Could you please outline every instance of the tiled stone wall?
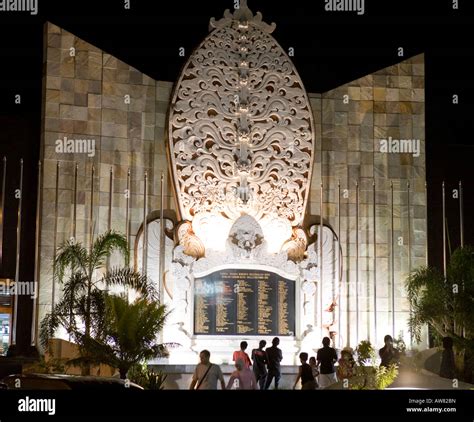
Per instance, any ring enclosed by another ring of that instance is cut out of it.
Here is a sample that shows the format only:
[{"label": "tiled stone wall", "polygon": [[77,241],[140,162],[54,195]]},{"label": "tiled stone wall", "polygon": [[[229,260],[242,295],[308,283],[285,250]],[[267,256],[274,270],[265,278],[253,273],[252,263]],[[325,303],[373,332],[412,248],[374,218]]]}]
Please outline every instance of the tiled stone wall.
[{"label": "tiled stone wall", "polygon": [[[317,136],[314,170],[308,212],[313,215],[320,215],[321,151],[322,147],[323,217],[337,231],[338,218],[337,207],[338,181],[341,187],[340,236],[344,258],[343,286],[350,286],[349,294],[344,290],[341,301],[342,319],[341,335],[343,343],[355,346],[357,342],[369,338],[374,341],[373,289],[374,284],[373,211],[373,181],[376,187],[376,245],[377,329],[376,344],[382,344],[384,334],[392,334],[391,279],[391,196],[390,183],[393,182],[394,198],[393,216],[394,230],[395,330],[396,337],[402,330],[404,339],[408,344],[410,339],[406,324],[409,308],[403,284],[409,269],[408,251],[409,227],[411,239],[411,267],[415,268],[426,263],[425,139],[424,106],[424,59],[422,54],[327,92],[322,95],[310,95],[316,124],[322,123],[322,138]],[[410,154],[384,153],[380,151],[380,140],[390,136],[394,139],[420,139],[420,154],[417,158]],[[359,184],[359,335],[356,339],[355,289],[356,271],[356,184],[357,180]],[[410,210],[408,209],[407,186],[410,182]]]},{"label": "tiled stone wall", "polygon": [[[109,194],[110,169],[114,173],[112,219],[111,228],[125,233],[127,171],[131,169],[131,244],[134,245],[136,233],[143,220],[144,173],[148,171],[148,211],[160,208],[160,173],[165,173],[165,209],[175,209],[166,162],[164,134],[166,112],[172,87],[172,83],[156,81],[110,55],[52,24],[45,25],[44,82],[44,100],[42,154],[44,168],[40,250],[40,276],[39,321],[51,307],[52,269],[54,232],[56,165],[60,161],[58,224],[56,236],[58,245],[72,236],[74,173],[75,162],[78,166],[77,222],[76,239],[87,245],[89,241],[89,221],[91,198],[91,168],[95,166],[93,224],[95,237],[108,230]],[[65,138],[72,139],[93,139],[95,143],[95,156],[89,157],[83,153],[57,153],[56,140]]]}]

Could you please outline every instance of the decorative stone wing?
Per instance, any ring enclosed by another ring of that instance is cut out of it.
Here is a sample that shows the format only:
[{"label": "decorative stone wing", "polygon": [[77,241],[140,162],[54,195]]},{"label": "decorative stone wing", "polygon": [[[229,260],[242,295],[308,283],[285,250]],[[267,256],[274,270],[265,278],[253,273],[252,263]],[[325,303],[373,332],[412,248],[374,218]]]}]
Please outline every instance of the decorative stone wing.
[{"label": "decorative stone wing", "polygon": [[276,26],[263,23],[260,14],[254,16],[243,0],[233,15],[228,10],[220,21],[211,20],[212,31],[191,55],[178,80],[170,106],[168,125],[168,146],[181,219],[191,221],[200,213],[219,214],[233,221],[243,214],[249,214],[259,221],[265,217],[287,220],[293,227],[302,224],[311,177],[314,143],[314,127],[311,109],[303,84],[290,58],[270,34]]}]

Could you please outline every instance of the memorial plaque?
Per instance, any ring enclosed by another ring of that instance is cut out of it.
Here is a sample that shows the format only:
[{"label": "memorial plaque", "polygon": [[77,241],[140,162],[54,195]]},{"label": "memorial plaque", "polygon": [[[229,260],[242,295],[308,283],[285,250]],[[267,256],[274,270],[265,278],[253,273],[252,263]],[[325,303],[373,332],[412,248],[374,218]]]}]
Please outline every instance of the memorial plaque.
[{"label": "memorial plaque", "polygon": [[284,278],[275,273],[260,270],[240,269],[228,269],[214,272],[204,277],[195,279],[194,310],[194,333],[204,335],[257,335],[280,336],[293,336],[295,329],[295,282]]}]

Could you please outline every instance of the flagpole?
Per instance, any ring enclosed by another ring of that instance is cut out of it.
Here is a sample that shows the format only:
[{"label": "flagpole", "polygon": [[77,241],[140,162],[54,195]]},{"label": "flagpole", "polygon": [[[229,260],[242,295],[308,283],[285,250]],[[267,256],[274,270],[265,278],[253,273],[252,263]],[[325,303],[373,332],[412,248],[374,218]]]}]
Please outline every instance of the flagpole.
[{"label": "flagpole", "polygon": [[40,289],[39,288],[39,283],[40,255],[39,251],[40,237],[40,213],[42,196],[41,193],[42,171],[42,164],[40,160],[38,163],[38,172],[37,193],[36,216],[35,239],[35,254],[34,281],[36,284],[36,293],[33,298],[32,316],[31,329],[31,346],[36,346],[37,342],[37,333],[36,324],[38,316],[38,297]]},{"label": "flagpole", "polygon": [[147,275],[147,256],[148,248],[147,217],[147,206],[148,208],[147,199],[147,182],[148,176],[145,170],[144,179],[144,194],[143,217],[143,236],[142,259],[142,271],[143,275]]},{"label": "flagpole", "polygon": [[20,174],[19,197],[17,216],[16,243],[16,254],[15,277],[15,287],[14,302],[12,340],[11,344],[16,346],[16,336],[18,316],[18,291],[19,281],[21,242],[22,209],[23,189],[23,172],[24,168],[23,163],[23,159],[20,159]]}]

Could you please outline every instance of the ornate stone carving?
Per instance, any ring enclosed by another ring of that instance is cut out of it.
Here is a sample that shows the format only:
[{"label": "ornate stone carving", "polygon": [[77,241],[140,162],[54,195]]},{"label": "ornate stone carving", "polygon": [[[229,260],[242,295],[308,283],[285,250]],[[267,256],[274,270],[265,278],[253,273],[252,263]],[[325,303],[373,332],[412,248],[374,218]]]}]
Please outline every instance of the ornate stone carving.
[{"label": "ornate stone carving", "polygon": [[193,231],[192,225],[189,221],[185,221],[179,224],[177,231],[179,243],[183,248],[184,253],[188,255],[197,259],[205,255],[205,248],[203,244],[199,238],[195,235]]},{"label": "ornate stone carving", "polygon": [[255,219],[247,215],[245,215],[236,220],[231,229],[229,237],[229,240],[234,249],[234,254],[248,258],[249,258],[254,250],[262,245],[264,237],[260,226]]},{"label": "ornate stone carving", "polygon": [[309,102],[302,82],[291,60],[270,34],[276,26],[263,23],[260,14],[254,16],[244,1],[234,15],[227,11],[220,21],[211,20],[212,31],[190,57],[178,81],[171,103],[168,124],[169,146],[181,218],[191,221],[202,213],[218,213],[233,221],[244,213],[252,216],[258,221],[268,216],[284,219],[294,227],[302,223],[311,177],[314,136],[314,126]]},{"label": "ornate stone carving", "polygon": [[272,33],[276,27],[275,22],[270,25],[262,21],[262,16],[260,12],[257,12],[255,17],[247,5],[247,0],[240,0],[240,7],[232,14],[227,8],[224,13],[224,17],[217,21],[213,18],[211,18],[209,26],[209,30],[217,28],[222,28],[231,24],[233,20],[240,22],[241,25],[248,25],[250,24],[256,26],[264,32],[268,33]]},{"label": "ornate stone carving", "polygon": [[283,245],[283,250],[287,251],[288,258],[296,263],[302,261],[305,255],[307,244],[307,238],[306,234],[303,229],[299,228],[294,228],[293,231],[292,238]]},{"label": "ornate stone carving", "polygon": [[283,273],[289,278],[296,279],[299,274],[299,268],[293,261],[289,260],[286,252],[282,251],[278,253],[269,253],[267,243],[263,236],[262,228],[254,218],[247,215],[238,218],[230,230],[227,242],[227,246],[224,251],[220,251],[210,250],[206,252],[206,256],[194,262],[192,270],[193,274],[201,274],[206,273],[217,267],[228,265],[254,265],[272,267]]}]

